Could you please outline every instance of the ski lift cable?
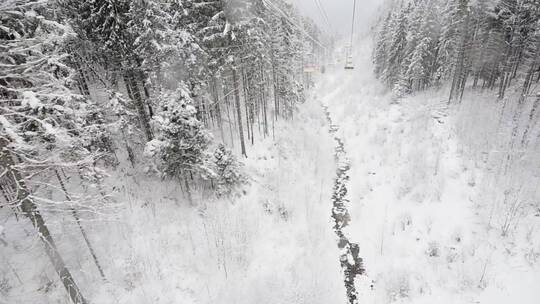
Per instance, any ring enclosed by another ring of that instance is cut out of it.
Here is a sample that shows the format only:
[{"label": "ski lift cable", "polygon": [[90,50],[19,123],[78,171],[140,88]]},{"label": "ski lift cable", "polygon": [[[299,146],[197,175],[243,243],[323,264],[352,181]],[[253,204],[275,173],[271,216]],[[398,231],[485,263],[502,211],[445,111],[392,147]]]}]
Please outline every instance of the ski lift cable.
[{"label": "ski lift cable", "polygon": [[318,1],[317,0],[313,0],[314,3],[318,11],[322,18],[322,20],[324,24],[324,26],[328,26],[327,20],[326,20],[323,12],[322,11]]},{"label": "ski lift cable", "polygon": [[[331,23],[325,8],[322,4],[321,0],[314,0],[315,4],[317,7],[323,19],[323,23],[325,23],[327,28],[323,29],[331,38],[335,33],[334,28]],[[323,61],[325,61],[325,59],[324,59],[327,55],[329,51],[325,48],[323,56]]]},{"label": "ski lift cable", "polygon": [[329,25],[331,25],[330,20],[327,13],[325,8],[322,3],[321,0],[316,0],[316,1],[318,4],[324,16],[324,17]]},{"label": "ski lift cable", "polygon": [[356,0],[354,0],[353,5],[353,9],[352,22],[351,29],[350,46],[350,51],[352,51],[353,41],[354,30],[355,20]]},{"label": "ski lift cable", "polygon": [[262,0],[264,4],[266,4],[268,8],[270,8],[281,15],[292,25],[298,29],[307,37],[315,43],[326,50],[328,48],[316,39],[309,35],[305,30],[290,19],[289,16],[280,9],[273,3],[269,0]]},{"label": "ski lift cable", "polygon": [[325,16],[325,15],[320,5],[320,4],[319,0],[313,0],[313,1],[317,8],[322,18],[323,26],[324,26],[323,31],[324,31],[331,35],[332,33],[332,28]]},{"label": "ski lift cable", "polygon": [[300,26],[291,20],[289,16],[285,13],[282,10],[269,0],[262,0],[263,2],[264,3],[268,5],[267,7],[272,9],[276,12],[277,12],[285,18],[290,24],[294,26],[298,29],[305,35],[314,42],[320,46],[325,49],[327,49],[321,42],[314,38],[306,32],[304,28]]},{"label": "ski lift cable", "polygon": [[331,32],[333,32],[333,28],[332,24],[331,24],[328,16],[325,9],[320,0],[314,0],[318,8],[322,15],[324,20],[329,28]]},{"label": "ski lift cable", "polygon": [[356,0],[354,0],[353,5],[353,11],[351,29],[351,34],[349,48],[347,49],[345,63],[345,68],[346,70],[350,70],[354,69],[354,66],[352,60],[352,52],[353,42],[354,32],[355,18],[356,4]]}]

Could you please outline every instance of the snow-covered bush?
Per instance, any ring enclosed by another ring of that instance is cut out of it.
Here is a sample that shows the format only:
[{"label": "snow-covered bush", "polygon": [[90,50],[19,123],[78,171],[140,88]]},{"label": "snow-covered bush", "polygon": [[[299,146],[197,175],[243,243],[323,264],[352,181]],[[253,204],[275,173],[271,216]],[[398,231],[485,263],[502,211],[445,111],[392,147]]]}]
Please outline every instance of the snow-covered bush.
[{"label": "snow-covered bush", "polygon": [[389,300],[393,302],[398,300],[401,298],[405,298],[410,296],[411,289],[410,278],[410,273],[402,272],[395,273],[394,277],[390,278],[388,282],[386,282],[386,289],[387,295]]},{"label": "snow-covered bush", "polygon": [[110,126],[106,118],[105,109],[93,100],[88,99],[80,106],[79,110],[81,114],[79,120],[80,125],[84,132],[76,132],[83,147],[89,151],[95,152],[99,154],[99,158],[107,165],[117,165],[118,161],[114,156],[115,145],[114,145],[112,136],[114,131],[111,127],[118,127],[119,123],[115,122]]},{"label": "snow-covered bush", "polygon": [[427,255],[428,253],[429,257],[436,257],[440,256],[440,246],[438,242],[434,241],[433,241],[428,244]]},{"label": "snow-covered bush", "polygon": [[228,150],[224,145],[220,144],[215,151],[212,158],[212,165],[213,173],[212,180],[214,183],[216,195],[219,197],[230,197],[239,194],[243,186],[247,184],[247,177],[243,174],[242,169],[243,164],[233,155],[232,151]]}]

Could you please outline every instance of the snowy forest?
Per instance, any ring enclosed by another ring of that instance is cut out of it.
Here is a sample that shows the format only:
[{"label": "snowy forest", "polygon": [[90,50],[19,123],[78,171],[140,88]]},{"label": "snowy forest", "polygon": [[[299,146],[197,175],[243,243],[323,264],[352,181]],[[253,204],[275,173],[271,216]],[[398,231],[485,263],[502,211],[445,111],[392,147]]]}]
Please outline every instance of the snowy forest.
[{"label": "snowy forest", "polygon": [[311,0],[0,0],[0,304],[203,303],[244,304],[259,303],[415,303],[537,303],[540,296],[540,8],[538,0]]}]

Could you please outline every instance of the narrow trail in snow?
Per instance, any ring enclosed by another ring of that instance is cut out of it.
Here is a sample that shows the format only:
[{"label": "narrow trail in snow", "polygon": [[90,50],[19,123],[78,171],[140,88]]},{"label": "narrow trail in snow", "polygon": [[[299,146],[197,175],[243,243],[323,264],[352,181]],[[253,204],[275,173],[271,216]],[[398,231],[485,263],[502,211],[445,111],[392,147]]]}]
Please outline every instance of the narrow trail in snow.
[{"label": "narrow trail in snow", "polygon": [[358,293],[355,287],[355,276],[364,274],[365,270],[362,259],[359,255],[359,245],[350,241],[343,230],[349,223],[351,218],[346,205],[349,201],[347,198],[347,184],[349,179],[348,172],[350,168],[350,163],[347,158],[343,140],[336,134],[339,128],[336,124],[333,123],[327,106],[322,104],[329,126],[329,131],[336,143],[334,154],[337,166],[332,195],[332,217],[334,221],[333,229],[338,238],[338,247],[341,251],[340,256],[340,263],[344,276],[344,281],[347,297],[349,304],[358,304]]}]

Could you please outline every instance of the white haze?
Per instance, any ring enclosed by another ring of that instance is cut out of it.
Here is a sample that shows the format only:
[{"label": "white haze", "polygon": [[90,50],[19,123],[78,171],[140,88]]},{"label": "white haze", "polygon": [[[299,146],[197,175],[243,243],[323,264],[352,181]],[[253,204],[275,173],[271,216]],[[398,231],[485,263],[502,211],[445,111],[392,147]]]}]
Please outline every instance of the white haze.
[{"label": "white haze", "polygon": [[[350,34],[351,30],[353,4],[354,0],[319,0],[328,17],[331,28],[330,32],[337,35],[341,38]],[[372,25],[378,9],[385,0],[356,0],[356,11],[355,32],[358,33],[366,32]],[[292,0],[291,2],[295,3],[302,13],[310,17],[323,29],[327,28],[321,13],[317,7],[316,0]]]}]

